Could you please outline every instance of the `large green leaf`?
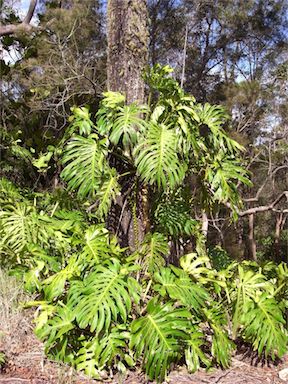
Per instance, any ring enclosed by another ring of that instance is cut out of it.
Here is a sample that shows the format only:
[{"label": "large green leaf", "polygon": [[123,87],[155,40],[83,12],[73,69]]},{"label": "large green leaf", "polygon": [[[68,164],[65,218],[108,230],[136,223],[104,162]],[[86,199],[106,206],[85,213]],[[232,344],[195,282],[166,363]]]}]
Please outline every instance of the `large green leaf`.
[{"label": "large green leaf", "polygon": [[16,203],[15,206],[7,205],[3,211],[0,211],[0,233],[2,236],[0,247],[7,247],[13,250],[18,255],[29,243],[40,244],[47,244],[49,235],[47,230],[44,225],[41,225],[41,222],[35,208],[24,203]]},{"label": "large green leaf", "polygon": [[92,266],[112,257],[118,257],[121,253],[121,248],[118,246],[115,238],[110,239],[108,230],[101,225],[95,225],[89,227],[84,233],[83,239],[77,239],[75,244],[80,243],[81,249],[78,260],[79,267],[82,269],[87,268],[87,265]]},{"label": "large green leaf", "polygon": [[210,298],[207,292],[200,284],[193,283],[189,275],[182,270],[173,266],[172,268],[161,268],[160,271],[155,273],[154,278],[158,284],[154,286],[154,289],[158,291],[163,295],[167,293],[170,298],[178,301],[193,311],[197,314],[200,315],[203,309],[206,305],[206,301]]},{"label": "large green leaf", "polygon": [[104,168],[108,168],[105,158],[105,147],[96,134],[93,134],[86,138],[79,136],[74,136],[66,145],[62,161],[65,167],[61,173],[61,176],[68,184],[69,189],[77,192],[80,197],[90,197],[94,196],[100,185],[101,181],[101,177],[104,171]]},{"label": "large green leaf", "polygon": [[188,339],[191,324],[189,320],[191,316],[190,312],[184,309],[177,308],[170,302],[163,305],[159,303],[156,297],[149,301],[147,308],[147,314],[133,321],[131,325],[131,339],[130,348],[135,349],[136,357],[142,359],[142,364],[145,369],[147,375],[151,380],[155,379],[162,381],[165,377],[172,361],[176,361],[181,357],[183,341]]},{"label": "large green leaf", "polygon": [[118,260],[113,259],[103,264],[96,265],[94,271],[87,276],[83,281],[78,281],[72,282],[69,292],[68,306],[71,307],[76,315],[76,319],[80,327],[84,329],[89,326],[90,330],[98,334],[103,330],[108,330],[113,321],[121,321],[125,323],[130,312],[132,304],[131,295],[129,291],[128,276],[130,270],[128,266],[122,267]]},{"label": "large green leaf", "polygon": [[248,299],[243,307],[243,312],[241,316],[241,321],[244,326],[243,328],[243,332],[245,339],[252,342],[254,349],[258,351],[260,356],[264,350],[266,356],[271,355],[273,359],[277,356],[279,357],[283,356],[287,349],[287,330],[285,330],[285,322],[281,306],[273,297],[269,297],[266,292],[254,301]]},{"label": "large green leaf", "polygon": [[175,130],[169,128],[163,124],[159,125],[151,123],[149,126],[146,137],[142,140],[136,148],[134,153],[135,157],[135,162],[139,176],[146,182],[150,184],[156,184],[160,188],[173,187],[181,182],[184,177],[186,168],[184,163],[178,157],[176,149],[177,145],[177,138]]},{"label": "large green leaf", "polygon": [[191,335],[189,340],[187,340],[187,347],[185,351],[185,360],[187,365],[188,371],[192,373],[196,371],[201,367],[201,363],[208,367],[212,364],[209,358],[203,351],[203,347],[207,347],[207,343],[205,342],[205,338],[203,334],[200,330],[195,327]]},{"label": "large green leaf", "polygon": [[155,233],[147,234],[144,239],[139,249],[136,253],[137,253],[137,262],[141,265],[141,269],[147,272],[152,273],[155,271],[160,270],[158,269],[166,263],[164,257],[168,255],[169,249],[168,242],[164,235],[156,232]]},{"label": "large green leaf", "polygon": [[66,306],[60,302],[56,307],[51,306],[47,307],[47,311],[42,312],[42,315],[47,315],[44,317],[40,315],[37,326],[35,332],[38,337],[45,342],[45,349],[48,351],[54,347],[57,343],[61,342],[65,338],[66,334],[70,332],[75,326],[73,323],[75,318],[75,313],[67,306]]},{"label": "large green leaf", "polygon": [[78,352],[75,362],[76,368],[79,370],[83,370],[88,377],[101,378],[101,371],[108,367],[114,368],[119,360],[126,360],[130,363],[133,361],[130,356],[126,354],[127,342],[129,339],[129,332],[126,331],[124,326],[116,326],[118,327],[113,327],[109,333],[101,337],[96,337],[91,340],[83,342],[83,345]]},{"label": "large green leaf", "polygon": [[135,144],[140,133],[144,131],[147,125],[145,121],[140,117],[144,110],[135,104],[131,104],[129,105],[125,105],[117,110],[114,117],[113,123],[111,126],[111,130],[109,138],[113,144],[117,145],[121,140],[123,143],[124,147]]},{"label": "large green leaf", "polygon": [[115,169],[111,169],[109,173],[105,174],[104,178],[100,187],[96,194],[96,198],[99,203],[97,209],[97,213],[101,219],[104,219],[107,215],[111,206],[112,202],[115,202],[116,196],[120,194],[120,187]]},{"label": "large green leaf", "polygon": [[174,237],[184,235],[191,235],[195,230],[197,225],[197,221],[191,217],[191,206],[184,198],[181,194],[181,190],[175,192],[177,193],[170,194],[168,193],[162,196],[160,201],[158,201],[157,206],[154,213],[154,217],[158,228],[163,232]]},{"label": "large green leaf", "polygon": [[262,294],[263,290],[267,291],[272,293],[273,289],[271,285],[266,279],[264,275],[258,272],[255,273],[252,269],[245,270],[242,265],[238,265],[237,271],[238,275],[234,276],[234,278],[230,287],[230,296],[232,300],[233,304],[233,334],[234,338],[241,323],[241,317],[247,302],[249,299],[255,300]]},{"label": "large green leaf", "polygon": [[228,368],[231,362],[231,358],[234,347],[233,342],[229,338],[226,328],[227,320],[227,315],[223,306],[216,302],[211,302],[211,308],[208,309],[204,308],[203,312],[210,327],[213,333],[212,338],[212,344],[211,349],[212,355],[215,359],[217,363],[221,365],[224,368]]}]

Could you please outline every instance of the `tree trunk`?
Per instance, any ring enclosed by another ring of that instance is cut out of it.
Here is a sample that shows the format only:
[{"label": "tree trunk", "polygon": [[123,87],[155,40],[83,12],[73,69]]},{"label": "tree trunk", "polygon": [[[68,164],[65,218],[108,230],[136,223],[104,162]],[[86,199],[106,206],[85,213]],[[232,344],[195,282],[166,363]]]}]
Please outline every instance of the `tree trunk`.
[{"label": "tree trunk", "polygon": [[131,103],[136,101],[140,103],[144,103],[144,82],[142,78],[142,73],[148,61],[148,20],[146,0],[108,0],[108,56],[107,67],[108,89],[112,91],[117,91],[126,95],[127,103]]},{"label": "tree trunk", "polygon": [[253,214],[249,214],[249,236],[250,256],[253,260],[257,261],[256,250],[256,244],[254,234],[254,214],[252,213]]},{"label": "tree trunk", "polygon": [[206,239],[207,239],[208,231],[208,216],[204,209],[202,212],[202,225],[201,229],[203,234],[205,238]]},{"label": "tree trunk", "polygon": [[[148,16],[146,0],[109,0],[107,13],[108,17],[108,47],[107,68],[108,90],[120,92],[126,96],[126,102],[129,104],[135,102],[140,103],[144,103],[145,99],[145,85],[142,77],[143,71],[148,62]],[[142,185],[136,178],[133,180],[123,180],[122,189],[122,194],[117,200],[117,205],[114,210],[118,213],[117,234],[122,246],[129,246],[131,250],[135,250],[143,239],[145,233],[149,227],[148,203],[149,199],[147,186]],[[130,194],[126,191],[130,188]],[[129,183],[130,187],[126,188]]]},{"label": "tree trunk", "polygon": [[286,219],[286,214],[285,216],[283,212],[281,212],[277,215],[276,220],[275,231],[274,244],[275,260],[276,262],[280,262],[280,239],[281,231],[283,230]]}]

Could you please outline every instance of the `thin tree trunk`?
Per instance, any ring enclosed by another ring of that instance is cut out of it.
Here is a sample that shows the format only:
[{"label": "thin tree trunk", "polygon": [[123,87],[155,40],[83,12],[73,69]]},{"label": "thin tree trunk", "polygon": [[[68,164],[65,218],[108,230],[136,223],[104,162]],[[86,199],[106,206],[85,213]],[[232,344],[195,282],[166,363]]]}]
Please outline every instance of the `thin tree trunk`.
[{"label": "thin tree trunk", "polygon": [[204,211],[202,211],[202,232],[206,240],[208,233],[208,217],[206,212]]},{"label": "thin tree trunk", "polygon": [[252,213],[253,214],[249,214],[249,241],[250,251],[250,255],[253,260],[257,261],[256,250],[256,244],[254,234],[254,214]]},{"label": "thin tree trunk", "polygon": [[281,212],[277,215],[276,219],[275,232],[274,243],[275,261],[280,262],[280,241],[281,231],[283,230],[286,219],[287,216],[282,212]]}]

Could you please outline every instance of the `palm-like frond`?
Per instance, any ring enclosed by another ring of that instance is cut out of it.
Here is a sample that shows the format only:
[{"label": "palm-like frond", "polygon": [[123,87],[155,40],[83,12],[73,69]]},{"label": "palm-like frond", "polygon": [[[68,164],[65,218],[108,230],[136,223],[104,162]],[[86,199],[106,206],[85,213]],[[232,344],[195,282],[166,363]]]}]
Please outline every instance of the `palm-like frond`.
[{"label": "palm-like frond", "polygon": [[78,195],[83,198],[93,196],[98,189],[101,182],[101,177],[106,165],[105,154],[105,148],[96,135],[90,135],[87,139],[80,136],[75,136],[67,143],[62,161],[65,166],[60,176],[68,183],[68,188],[71,190],[77,191]]},{"label": "palm-like frond", "polygon": [[129,355],[124,352],[127,346],[126,342],[129,338],[129,333],[126,331],[124,326],[112,327],[110,333],[100,338],[96,337],[89,341],[85,341],[82,348],[78,352],[75,364],[78,370],[83,370],[88,377],[100,378],[101,371],[107,367],[107,366],[112,367],[120,360],[127,360],[131,362],[132,360]]},{"label": "palm-like frond", "polygon": [[189,337],[188,333],[191,327],[189,319],[191,315],[189,311],[175,308],[171,302],[162,305],[158,303],[156,297],[149,301],[147,308],[147,314],[133,321],[131,325],[131,339],[130,348],[135,349],[137,359],[142,357],[142,364],[145,369],[147,376],[152,380],[155,378],[160,381],[164,379],[171,363],[178,360],[181,356],[181,343]]},{"label": "palm-like frond", "polygon": [[158,284],[154,286],[154,289],[164,296],[167,293],[170,298],[178,301],[185,306],[197,314],[200,315],[209,297],[208,292],[202,287],[198,284],[193,283],[191,279],[184,271],[180,269],[175,267],[169,268],[163,268],[158,272],[154,273],[154,279]]},{"label": "palm-like frond", "polygon": [[154,213],[155,220],[157,224],[161,231],[169,235],[173,236],[186,235],[184,234],[191,235],[195,230],[197,225],[197,221],[192,218],[190,213],[191,209],[188,205],[186,201],[180,196],[176,194],[172,194],[171,197],[169,194],[160,200]]},{"label": "palm-like frond", "polygon": [[202,362],[208,368],[211,364],[209,357],[203,352],[203,347],[207,344],[205,338],[203,334],[200,330],[195,327],[192,332],[190,338],[186,341],[187,347],[185,350],[185,360],[187,365],[188,371],[192,373],[196,371],[200,368]]},{"label": "palm-like frond", "polygon": [[212,105],[205,103],[204,105],[200,104],[195,105],[195,112],[194,117],[197,123],[204,124],[208,126],[212,132],[213,135],[218,136],[222,131],[222,124],[226,121],[228,117],[227,113],[223,107],[218,105]]},{"label": "palm-like frond", "polygon": [[95,350],[100,347],[99,346],[100,343],[98,338],[95,338],[94,340],[88,341],[83,342],[82,346],[78,352],[75,362],[76,369],[79,371],[83,371],[87,377],[95,379],[101,379],[101,373],[98,367],[97,361],[95,358]]},{"label": "palm-like frond", "polygon": [[288,338],[287,337],[287,332],[284,327],[285,321],[283,317],[283,313],[279,304],[273,297],[269,297],[267,293],[263,293],[256,301],[249,300],[245,303],[241,317],[241,321],[244,326],[243,328],[243,332],[245,339],[253,343],[254,350],[257,350],[260,356],[264,350],[266,356],[271,355],[273,359],[277,356],[279,357],[283,356],[286,351]]},{"label": "palm-like frond", "polygon": [[103,93],[104,97],[101,103],[101,107],[97,114],[98,119],[97,120],[98,129],[101,134],[108,137],[112,144],[116,145],[121,144],[127,149],[136,143],[141,133],[143,133],[147,125],[146,121],[142,118],[143,114],[147,112],[147,107],[133,103],[129,105],[125,105],[125,96],[117,92],[112,92],[110,91]]},{"label": "palm-like frond", "polygon": [[93,129],[95,128],[93,123],[91,120],[91,114],[89,113],[89,109],[85,107],[72,107],[71,110],[73,114],[69,119],[72,124],[71,125],[69,129],[69,132],[73,133],[77,130],[79,130],[79,134],[82,135],[87,135],[91,134]]},{"label": "palm-like frond", "polygon": [[169,250],[168,242],[165,236],[159,233],[155,232],[156,233],[148,234],[146,235],[140,247],[139,251],[137,251],[137,262],[141,265],[141,269],[146,272],[152,273],[160,269],[165,263],[164,257],[168,254]]},{"label": "palm-like frond", "polygon": [[[36,334],[41,340],[46,341],[45,346],[46,351],[51,350],[57,343],[62,341],[66,334],[70,332],[75,326],[73,323],[75,316],[74,312],[67,306],[61,303],[56,306],[48,306],[46,311],[42,312],[42,316],[44,314],[46,318],[40,317],[37,320],[37,325],[35,331]],[[64,354],[62,357],[66,356]]]},{"label": "palm-like frond", "polygon": [[16,206],[11,206],[7,205],[3,211],[0,211],[0,232],[2,235],[1,246],[10,247],[17,255],[23,250],[25,246],[31,243],[38,244],[36,243],[44,244],[48,242],[48,234],[44,227],[40,223],[39,219],[34,207],[26,205],[25,203],[16,203]]},{"label": "palm-like frond", "polygon": [[235,338],[237,330],[241,323],[241,317],[245,307],[248,300],[255,299],[260,296],[264,289],[268,292],[272,292],[273,288],[270,284],[266,279],[264,275],[260,273],[256,273],[251,269],[246,271],[241,265],[238,265],[237,271],[238,273],[234,278],[230,288],[230,296],[234,304],[233,313],[233,335]]},{"label": "palm-like frond", "polygon": [[135,157],[135,164],[136,164],[139,176],[146,182],[150,184],[156,184],[159,188],[163,187],[165,189],[168,185],[171,189],[176,185],[181,182],[185,174],[185,164],[179,158],[177,154],[177,138],[175,130],[169,128],[162,124],[158,125],[151,123],[149,126],[146,137],[142,140],[136,148],[134,153]]},{"label": "palm-like frond", "polygon": [[111,126],[111,130],[109,138],[113,144],[117,145],[121,140],[125,148],[136,143],[140,133],[144,133],[143,132],[146,128],[146,124],[145,120],[141,118],[141,114],[145,110],[136,104],[131,104],[129,105],[125,105],[118,110],[113,117],[113,123]]},{"label": "palm-like frond", "polygon": [[67,232],[73,232],[73,234],[80,232],[82,232],[85,226],[84,217],[82,213],[78,211],[72,211],[66,210],[62,209],[64,210],[59,210],[54,213],[53,217],[49,217],[48,219],[50,224],[52,225],[54,230],[62,230],[60,231],[64,233]]},{"label": "palm-like frond", "polygon": [[[213,105],[206,103],[203,105],[197,104],[194,109],[194,117],[199,126],[206,126],[211,133],[209,136],[209,142],[213,145],[213,149],[220,148],[231,154],[236,153],[240,151],[244,151],[244,147],[236,141],[230,138],[223,129],[223,124],[227,121],[228,117],[227,113],[223,107],[219,105]],[[209,150],[209,146],[205,149]]]},{"label": "palm-like frond", "polygon": [[113,110],[118,107],[124,105],[125,101],[125,96],[118,92],[110,91],[106,91],[108,92],[103,92],[103,95],[104,97],[101,102],[101,106],[107,109]]},{"label": "palm-like frond", "polygon": [[213,333],[212,340],[212,345],[211,349],[212,355],[218,363],[224,368],[228,368],[230,364],[232,352],[234,348],[234,344],[229,338],[225,326],[227,323],[227,317],[223,308],[220,304],[211,302],[211,308],[207,309],[204,308],[204,313],[207,321]]},{"label": "palm-like frond", "polygon": [[105,175],[104,180],[98,191],[97,190],[96,198],[99,202],[99,204],[97,208],[97,213],[101,219],[105,218],[108,213],[111,206],[112,202],[116,200],[116,196],[120,193],[120,187],[115,169],[111,169],[110,172]]},{"label": "palm-like frond", "polygon": [[87,265],[93,266],[103,261],[112,257],[118,257],[121,253],[121,249],[117,244],[115,239],[110,239],[108,231],[101,225],[95,225],[91,226],[85,231],[83,240],[76,240],[76,243],[80,243],[82,247],[78,260],[79,267],[82,269],[87,267]]},{"label": "palm-like frond", "polygon": [[211,280],[214,275],[214,271],[211,268],[210,261],[207,255],[199,256],[196,252],[192,252],[181,257],[180,261],[180,265],[186,273],[187,272],[194,279],[198,281],[203,284],[207,283],[207,281]]},{"label": "palm-like frond", "polygon": [[129,272],[129,267],[122,267],[118,260],[114,259],[103,265],[97,265],[92,273],[86,277],[83,281],[77,281],[73,282],[69,291],[69,295],[68,304],[76,315],[76,319],[81,329],[82,328],[90,327],[91,332],[98,334],[103,330],[108,330],[112,322],[121,318],[125,323],[130,312],[132,303],[127,280],[127,276]]},{"label": "palm-like frond", "polygon": [[66,267],[60,271],[50,276],[42,282],[42,286],[44,291],[45,297],[46,300],[51,301],[62,294],[65,288],[66,281],[71,279],[74,275],[79,274],[79,269],[75,255],[69,261]]},{"label": "palm-like frond", "polygon": [[212,194],[211,198],[215,201],[224,202],[228,201],[235,206],[239,205],[240,201],[240,197],[238,191],[237,182],[240,181],[245,185],[251,186],[252,184],[248,177],[248,173],[246,169],[241,166],[241,162],[233,157],[227,157],[221,150],[215,158],[214,158],[212,163],[207,166],[205,173],[205,179],[209,184]]}]

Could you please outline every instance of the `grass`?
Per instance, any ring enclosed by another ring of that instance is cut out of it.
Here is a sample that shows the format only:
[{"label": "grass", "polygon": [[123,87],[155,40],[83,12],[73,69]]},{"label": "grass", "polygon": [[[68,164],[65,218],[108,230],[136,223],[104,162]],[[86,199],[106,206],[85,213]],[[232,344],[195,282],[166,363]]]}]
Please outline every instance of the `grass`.
[{"label": "grass", "polygon": [[15,277],[8,275],[6,271],[0,269],[0,339],[13,333],[16,328],[23,322],[22,309],[21,303],[27,300],[28,296],[24,293],[22,285]]}]

